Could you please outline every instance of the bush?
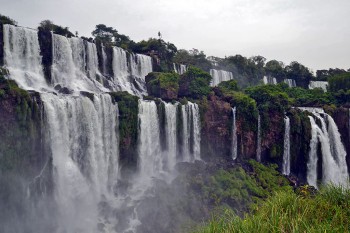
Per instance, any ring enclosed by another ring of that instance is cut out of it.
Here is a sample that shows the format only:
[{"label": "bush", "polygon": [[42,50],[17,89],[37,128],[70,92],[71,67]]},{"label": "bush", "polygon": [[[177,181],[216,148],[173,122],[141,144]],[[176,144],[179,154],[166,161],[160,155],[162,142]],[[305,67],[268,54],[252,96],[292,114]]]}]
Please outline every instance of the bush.
[{"label": "bush", "polygon": [[296,232],[348,232],[350,228],[350,191],[341,187],[328,186],[323,188],[316,194],[313,192],[305,192],[301,195],[296,194],[290,190],[277,192],[261,205],[257,206],[253,214],[247,214],[243,219],[235,215],[232,211],[228,210],[221,216],[213,217],[209,225],[197,231],[205,233],[208,232],[218,233],[223,232]]},{"label": "bush", "polygon": [[345,73],[333,76],[328,79],[329,85],[329,90],[332,92],[337,92],[341,90],[342,90],[345,92],[349,90],[350,90],[350,72],[346,72],[348,73]]},{"label": "bush", "polygon": [[190,66],[185,74],[181,75],[179,85],[180,83],[180,88],[179,95],[184,97],[187,96],[192,98],[197,99],[201,98],[201,96],[207,96],[211,91],[210,83],[212,78],[209,73],[206,72],[196,67],[192,66]]}]

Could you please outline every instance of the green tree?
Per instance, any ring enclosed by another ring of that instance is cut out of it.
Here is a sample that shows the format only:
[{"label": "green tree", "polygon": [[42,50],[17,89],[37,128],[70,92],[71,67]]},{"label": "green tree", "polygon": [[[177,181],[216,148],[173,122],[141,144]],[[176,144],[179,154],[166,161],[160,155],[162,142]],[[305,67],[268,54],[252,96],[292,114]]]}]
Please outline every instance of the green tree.
[{"label": "green tree", "polygon": [[113,27],[107,27],[107,26],[103,24],[99,24],[97,25],[96,25],[95,29],[92,33],[92,37],[93,35],[97,41],[98,40],[105,44],[110,44],[115,41],[115,39],[118,33]]},{"label": "green tree", "polygon": [[310,68],[308,68],[301,64],[296,61],[293,61],[286,67],[285,68],[286,73],[288,78],[293,79],[296,81],[297,86],[302,86],[300,87],[308,88],[309,83],[310,81],[313,77],[313,75],[309,69]]},{"label": "green tree", "polygon": [[5,16],[0,14],[0,24],[6,24],[17,25],[17,22],[9,17]]}]

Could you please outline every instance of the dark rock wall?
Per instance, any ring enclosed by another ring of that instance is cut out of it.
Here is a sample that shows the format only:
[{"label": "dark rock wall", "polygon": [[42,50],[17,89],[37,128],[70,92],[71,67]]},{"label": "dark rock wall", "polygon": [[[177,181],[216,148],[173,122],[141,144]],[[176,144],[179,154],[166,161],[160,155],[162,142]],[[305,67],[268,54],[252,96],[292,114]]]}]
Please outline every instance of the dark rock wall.
[{"label": "dark rock wall", "polygon": [[3,33],[3,24],[0,23],[0,66],[3,66],[4,64],[4,48]]},{"label": "dark rock wall", "polygon": [[341,138],[346,150],[347,154],[347,163],[349,168],[350,166],[350,136],[349,113],[349,109],[347,108],[340,107],[335,110],[332,115],[338,127],[339,131],[341,135]]},{"label": "dark rock wall", "polygon": [[39,29],[38,34],[38,36],[40,48],[42,58],[42,62],[45,79],[46,79],[48,83],[50,83],[52,78],[51,76],[51,72],[53,61],[53,48],[52,33],[48,30]]},{"label": "dark rock wall", "polygon": [[200,105],[201,111],[205,114],[201,116],[202,125],[201,123],[201,154],[202,158],[210,160],[216,157],[227,157],[231,156],[231,145],[232,141],[231,137],[232,119],[232,109],[229,103],[222,101],[218,97],[214,96],[210,96],[209,100],[206,101]]}]

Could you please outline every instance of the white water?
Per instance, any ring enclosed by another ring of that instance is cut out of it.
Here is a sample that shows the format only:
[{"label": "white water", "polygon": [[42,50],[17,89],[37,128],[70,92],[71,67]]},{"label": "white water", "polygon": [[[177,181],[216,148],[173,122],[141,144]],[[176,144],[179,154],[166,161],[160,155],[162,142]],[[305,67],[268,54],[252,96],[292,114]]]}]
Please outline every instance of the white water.
[{"label": "white water", "polygon": [[183,123],[182,140],[182,153],[183,161],[189,162],[196,160],[201,160],[200,155],[200,123],[199,110],[198,105],[190,102],[188,104],[181,107]]},{"label": "white water", "polygon": [[294,79],[284,79],[284,82],[288,84],[289,87],[296,87],[296,83]]},{"label": "white water", "polygon": [[164,154],[165,154],[164,161],[166,169],[170,171],[174,169],[177,162],[177,109],[177,104],[165,103],[164,102],[165,110],[165,127],[167,150]]},{"label": "white water", "polygon": [[270,84],[276,85],[277,83],[277,82],[276,78],[265,76],[263,77],[263,81],[265,85]]},{"label": "white water", "polygon": [[348,170],[346,162],[346,154],[345,149],[341,141],[340,134],[336,125],[332,117],[325,113],[319,110],[313,109],[314,118],[310,117],[310,121],[312,128],[312,138],[310,144],[310,148],[307,179],[309,184],[317,187],[317,143],[319,142],[321,146],[322,160],[322,182],[325,184],[331,183],[346,186],[349,178],[348,174]]},{"label": "white water", "polygon": [[[126,91],[131,94],[139,96],[146,95],[147,91],[145,85],[145,77],[148,73],[152,72],[152,61],[150,57],[145,55],[135,54],[129,54],[123,49],[114,46],[113,51],[113,63],[114,81],[113,85],[115,91]],[[128,55],[130,56],[128,60]]]},{"label": "white water", "polygon": [[258,125],[257,140],[257,148],[256,155],[257,161],[259,161],[260,163],[261,159],[261,118],[259,113],[258,118]]},{"label": "white water", "polygon": [[324,92],[327,92],[328,82],[326,81],[310,81],[309,85],[309,89],[319,88],[323,89]]},{"label": "white water", "polygon": [[41,65],[41,61],[40,48],[38,38],[37,31],[25,28],[13,26],[14,25],[4,25],[3,28],[4,50],[4,62],[7,69],[9,70],[11,79],[15,80],[20,87],[27,90],[35,90],[40,91],[44,89],[50,89],[44,77],[43,70]]},{"label": "white water", "polygon": [[286,116],[284,120],[285,124],[284,144],[283,163],[282,169],[282,173],[285,175],[289,175],[290,173],[290,119]]},{"label": "white water", "polygon": [[181,75],[185,73],[187,70],[187,66],[182,64],[178,64],[180,65],[173,63],[173,68],[175,72],[176,73]]},{"label": "white water", "polygon": [[99,93],[109,91],[101,83],[96,80],[96,74],[98,74],[98,69],[96,48],[94,44],[88,43],[87,48],[89,49],[85,49],[84,41],[79,38],[67,38],[63,36],[53,34],[53,55],[52,78],[52,86],[60,85],[68,88],[75,92],[84,91]]},{"label": "white water", "polygon": [[237,134],[236,117],[236,107],[234,108],[232,108],[233,119],[232,124],[232,159],[235,160],[237,159]]},{"label": "white water", "polygon": [[216,86],[220,83],[224,81],[228,81],[233,79],[233,75],[232,72],[230,72],[222,70],[211,69],[210,72],[211,77],[212,75],[212,79],[211,86]]},{"label": "white water", "polygon": [[99,218],[98,204],[103,200],[113,198],[112,187],[116,182],[118,171],[118,142],[117,138],[118,114],[118,110],[117,105],[113,104],[110,95],[95,95],[93,101],[86,97],[62,97],[51,94],[41,94],[45,109],[50,138],[49,138],[52,154],[54,174],[55,190],[55,199],[57,203],[59,215],[57,232],[95,232]]},{"label": "white water", "polygon": [[311,133],[312,137],[310,141],[309,159],[307,163],[307,180],[308,184],[313,186],[318,189],[317,180],[317,165],[318,159],[317,154],[318,136],[318,131],[320,130],[315,121],[313,117],[309,116],[310,121],[311,125]]},{"label": "white water", "polygon": [[[82,91],[97,93],[112,91],[126,91],[134,95],[141,96],[147,94],[145,84],[145,76],[152,71],[152,61],[151,57],[145,55],[129,53],[127,57],[127,52],[120,48],[113,48],[113,57],[112,66],[115,78],[111,81],[102,75],[107,73],[107,56],[102,46],[102,72],[99,71],[96,45],[79,38],[67,38],[63,36],[52,34],[53,45],[52,49],[53,53],[52,78],[51,83],[47,83],[44,77],[37,31],[30,29],[8,25],[4,25],[4,57],[5,65],[10,72],[10,78],[16,81],[23,89],[41,92],[55,92],[54,87],[67,88],[72,94],[77,95]],[[104,87],[104,83],[109,84]]]}]

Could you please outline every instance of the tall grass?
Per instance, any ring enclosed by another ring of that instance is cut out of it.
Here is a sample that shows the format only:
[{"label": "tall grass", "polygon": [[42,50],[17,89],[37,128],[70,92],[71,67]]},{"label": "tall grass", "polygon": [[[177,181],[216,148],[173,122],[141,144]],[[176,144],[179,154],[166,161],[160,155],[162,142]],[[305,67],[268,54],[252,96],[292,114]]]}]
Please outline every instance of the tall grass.
[{"label": "tall grass", "polygon": [[350,191],[341,187],[328,186],[323,188],[315,195],[307,195],[296,194],[295,192],[286,190],[277,192],[261,204],[256,207],[254,213],[246,215],[243,219],[237,216],[231,211],[227,210],[221,217],[214,217],[208,224],[195,232],[211,233],[252,232],[266,233],[275,232],[350,232]]}]

